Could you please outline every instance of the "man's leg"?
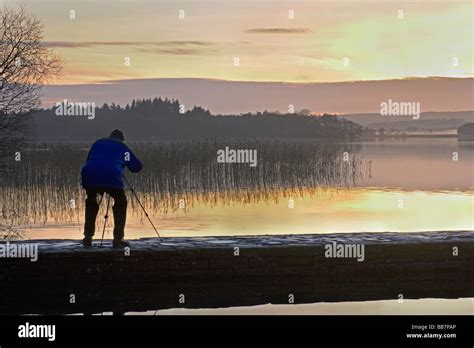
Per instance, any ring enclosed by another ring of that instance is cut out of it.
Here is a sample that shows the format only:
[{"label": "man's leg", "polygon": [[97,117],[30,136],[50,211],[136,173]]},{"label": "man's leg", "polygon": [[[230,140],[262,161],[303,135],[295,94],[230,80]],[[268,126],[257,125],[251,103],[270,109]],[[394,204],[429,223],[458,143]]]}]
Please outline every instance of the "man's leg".
[{"label": "man's leg", "polygon": [[90,240],[91,242],[93,236],[95,232],[95,227],[97,214],[99,209],[99,206],[97,200],[97,193],[98,193],[97,189],[91,188],[86,188],[86,204],[85,215],[84,234],[85,240]]},{"label": "man's leg", "polygon": [[123,240],[124,236],[124,230],[126,222],[127,206],[127,199],[125,194],[123,190],[115,189],[110,189],[106,191],[111,195],[114,200],[113,210],[114,218],[114,232],[113,230],[114,237],[114,241],[118,242]]}]

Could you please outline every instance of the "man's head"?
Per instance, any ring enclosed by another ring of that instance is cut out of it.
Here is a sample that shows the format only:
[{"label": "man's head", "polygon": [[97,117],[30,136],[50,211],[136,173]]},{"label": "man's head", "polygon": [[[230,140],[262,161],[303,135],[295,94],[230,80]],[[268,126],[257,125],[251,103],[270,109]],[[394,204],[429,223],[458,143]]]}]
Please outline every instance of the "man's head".
[{"label": "man's head", "polygon": [[119,129],[114,129],[109,136],[109,138],[110,138],[123,142],[124,140],[124,136],[123,132]]}]

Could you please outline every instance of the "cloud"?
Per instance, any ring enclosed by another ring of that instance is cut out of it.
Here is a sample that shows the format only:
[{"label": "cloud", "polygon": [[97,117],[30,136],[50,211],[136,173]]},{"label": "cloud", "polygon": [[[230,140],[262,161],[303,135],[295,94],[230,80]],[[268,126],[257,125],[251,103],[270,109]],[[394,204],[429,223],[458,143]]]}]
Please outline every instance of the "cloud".
[{"label": "cloud", "polygon": [[161,54],[174,55],[182,56],[189,55],[208,55],[220,53],[217,50],[189,48],[169,48],[165,49],[159,48],[160,49],[150,48],[144,48],[139,50],[140,52],[149,53]]},{"label": "cloud", "polygon": [[51,48],[88,48],[100,46],[124,46],[147,47],[160,47],[191,46],[198,46],[205,47],[214,45],[214,43],[206,41],[168,41],[146,42],[122,41],[106,41],[98,42],[93,41],[85,42],[87,41],[80,42],[58,41],[43,41],[43,46]]},{"label": "cloud", "polygon": [[312,32],[307,28],[251,28],[253,29],[248,29],[244,31],[248,33],[271,34],[299,34]]},{"label": "cloud", "polygon": [[161,41],[163,42],[158,42],[155,44],[172,46],[185,45],[206,46],[212,46],[215,44],[214,43],[207,41]]},{"label": "cloud", "polygon": [[43,41],[43,46],[51,48],[87,48],[99,46],[125,46],[138,45],[141,43],[135,42],[118,42],[120,41],[114,42],[78,42],[58,41]]},{"label": "cloud", "polygon": [[58,41],[46,41],[42,43],[44,47],[52,48],[75,49],[102,47],[119,47],[128,46],[133,48],[140,52],[147,53],[173,55],[181,56],[192,55],[212,55],[220,53],[216,48],[216,44],[208,41],[196,41],[176,40],[174,41],[139,42],[137,41],[87,41],[80,42]]}]

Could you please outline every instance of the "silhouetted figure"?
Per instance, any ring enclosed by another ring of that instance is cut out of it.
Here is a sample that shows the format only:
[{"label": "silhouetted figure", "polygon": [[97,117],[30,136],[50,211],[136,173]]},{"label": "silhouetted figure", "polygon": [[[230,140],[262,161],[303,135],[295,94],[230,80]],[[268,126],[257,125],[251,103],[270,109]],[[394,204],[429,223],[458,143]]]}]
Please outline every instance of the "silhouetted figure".
[{"label": "silhouetted figure", "polygon": [[114,233],[113,247],[124,247],[130,244],[123,240],[124,236],[124,229],[126,221],[127,200],[124,191],[124,170],[126,166],[132,172],[139,172],[142,168],[142,164],[126,144],[124,144],[124,134],[118,128],[111,133],[109,137],[97,140],[92,146],[89,152],[86,165],[82,169],[82,185],[86,191],[87,196],[86,201],[84,233],[83,246],[92,246],[92,239],[95,232],[95,226],[99,205],[97,201],[97,195],[107,193],[114,199],[113,211],[114,219]]}]

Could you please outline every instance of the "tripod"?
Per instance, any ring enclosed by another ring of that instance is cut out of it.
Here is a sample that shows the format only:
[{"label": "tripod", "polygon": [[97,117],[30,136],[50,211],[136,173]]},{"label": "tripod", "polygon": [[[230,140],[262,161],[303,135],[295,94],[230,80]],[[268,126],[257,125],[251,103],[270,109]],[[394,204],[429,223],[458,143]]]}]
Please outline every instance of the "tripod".
[{"label": "tripod", "polygon": [[[155,226],[152,221],[138,197],[138,196],[126,177],[124,176],[126,182],[128,187],[129,187],[135,198],[142,209],[145,215],[152,226],[154,230],[160,239],[161,239],[161,237]],[[104,223],[101,240],[100,247],[102,247],[106,227],[108,218],[108,213],[110,204],[110,200],[111,196],[109,194],[108,196],[106,210],[106,212],[104,218]],[[99,208],[106,193],[104,192],[101,196],[99,203]]]}]

